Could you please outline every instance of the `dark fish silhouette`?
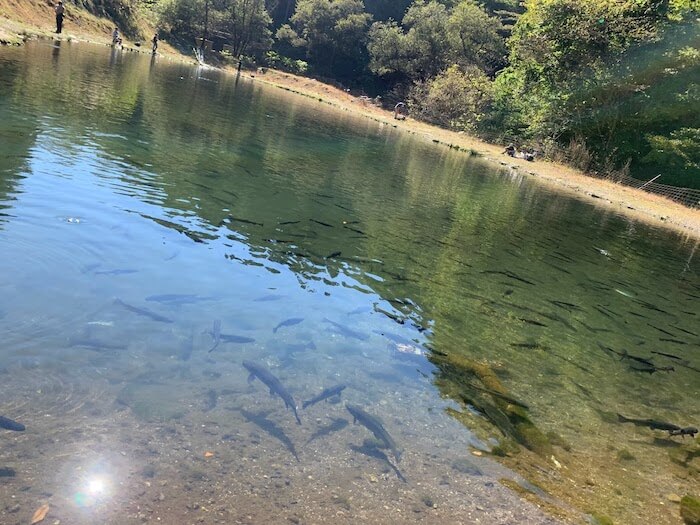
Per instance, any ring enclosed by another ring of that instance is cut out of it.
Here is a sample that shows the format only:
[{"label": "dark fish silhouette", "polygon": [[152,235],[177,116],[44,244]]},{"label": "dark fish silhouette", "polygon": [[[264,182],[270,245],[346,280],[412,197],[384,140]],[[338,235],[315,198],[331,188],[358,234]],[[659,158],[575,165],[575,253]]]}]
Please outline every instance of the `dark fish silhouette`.
[{"label": "dark fish silhouette", "polygon": [[529,324],[542,327],[546,327],[547,325],[541,322],[535,320],[524,318],[518,318],[519,320],[528,324]]},{"label": "dark fish silhouette", "polygon": [[367,235],[365,232],[356,228],[354,228],[350,227],[346,225],[343,227],[351,231],[352,231],[361,235]]},{"label": "dark fish silhouette", "polygon": [[239,218],[231,216],[228,216],[229,220],[235,222],[260,226],[264,226],[264,224],[255,221],[249,220],[243,218]]},{"label": "dark fish silhouette", "polygon": [[652,374],[659,371],[663,371],[668,372],[675,371],[675,368],[672,366],[658,366],[651,364],[646,364],[637,362],[633,362],[629,364],[629,368],[636,371],[641,372]]},{"label": "dark fish silhouette", "polygon": [[654,367],[655,366],[651,359],[633,355],[628,353],[624,348],[621,353],[617,354],[621,356],[621,360],[625,359],[641,363],[650,367]]},{"label": "dark fish silhouette", "polygon": [[236,343],[240,344],[256,342],[254,338],[253,338],[231,334],[224,334],[220,334],[221,341],[229,343]]},{"label": "dark fish silhouette", "polygon": [[377,330],[373,330],[373,333],[380,335],[396,343],[400,344],[411,345],[415,345],[415,342],[412,340],[397,334],[389,332]]},{"label": "dark fish silhouette", "polygon": [[669,436],[674,436],[679,435],[685,437],[683,436],[690,435],[693,439],[698,432],[699,432],[697,428],[695,427],[690,426],[690,427],[681,428],[677,430],[673,430],[669,431]]},{"label": "dark fish silhouette", "polygon": [[158,322],[173,323],[171,319],[167,318],[149,310],[141,308],[136,307],[128,304],[117,298],[114,302],[135,314],[145,317]]},{"label": "dark fish silhouette", "polygon": [[369,312],[373,309],[369,306],[360,306],[347,313],[346,315],[355,315]]},{"label": "dark fish silhouette", "polygon": [[657,351],[652,350],[651,353],[658,355],[660,355],[668,358],[687,363],[688,362],[679,357],[675,355]]},{"label": "dark fish silhouette", "polygon": [[302,408],[305,409],[310,406],[319,402],[335,396],[340,396],[342,391],[346,388],[346,385],[342,384],[332,387],[324,389],[321,393],[311,399],[306,401],[302,404]]},{"label": "dark fish silhouette", "polygon": [[247,382],[251,383],[256,378],[263,382],[269,389],[271,394],[277,394],[284,402],[286,408],[291,408],[293,412],[298,424],[302,425],[297,412],[297,406],[292,396],[282,384],[277,377],[272,374],[269,370],[262,365],[248,361],[243,361],[242,365],[250,372]]},{"label": "dark fish silhouette", "polygon": [[403,324],[405,323],[405,319],[398,316],[394,314],[377,307],[375,307],[375,311],[384,315],[398,324],[404,325]]},{"label": "dark fish silhouette", "polygon": [[136,273],[138,272],[138,270],[130,269],[116,269],[114,270],[110,270],[95,272],[95,275],[122,275]]},{"label": "dark fish silhouette", "polygon": [[334,326],[337,332],[345,337],[352,338],[364,341],[370,337],[366,334],[352,330],[338,323],[328,319],[324,317],[324,322],[329,323]]},{"label": "dark fish silhouette", "polygon": [[333,227],[333,225],[320,221],[313,219],[309,219],[310,221],[323,226],[331,228]]},{"label": "dark fish silhouette", "polygon": [[273,329],[273,333],[276,333],[281,327],[292,326],[300,323],[305,319],[303,318],[290,318],[281,322],[276,326]]},{"label": "dark fish silhouette", "polygon": [[346,407],[353,417],[353,424],[358,422],[370,430],[377,439],[383,443],[385,447],[391,450],[397,462],[400,461],[401,453],[393,439],[385,429],[380,419],[366,412],[356,405],[347,404]]},{"label": "dark fish silhouette", "polygon": [[262,296],[258,298],[254,299],[254,301],[259,302],[263,302],[279,300],[285,297],[282,295],[273,294],[269,294],[269,295]]},{"label": "dark fish silhouette", "polygon": [[491,270],[481,271],[482,274],[495,274],[502,275],[508,278],[531,285],[535,285],[535,283],[527,279],[523,278],[519,276],[513,272],[507,270],[503,271]]},{"label": "dark fish silhouette", "polygon": [[25,425],[3,416],[0,416],[0,428],[14,431],[18,431],[20,432],[25,430]]},{"label": "dark fish silhouette", "polygon": [[152,295],[145,298],[146,301],[151,302],[156,302],[164,304],[177,305],[199,302],[208,299],[207,297],[203,297],[195,294],[163,294],[161,295]]},{"label": "dark fish silhouette", "polygon": [[84,347],[99,351],[102,350],[123,350],[127,348],[127,344],[106,342],[88,337],[70,337],[67,343],[72,347]]},{"label": "dark fish silhouette", "polygon": [[661,421],[650,419],[640,419],[628,418],[618,413],[618,420],[623,423],[631,423],[637,426],[647,427],[656,430],[662,430],[671,432],[681,430],[681,428],[677,425]]}]

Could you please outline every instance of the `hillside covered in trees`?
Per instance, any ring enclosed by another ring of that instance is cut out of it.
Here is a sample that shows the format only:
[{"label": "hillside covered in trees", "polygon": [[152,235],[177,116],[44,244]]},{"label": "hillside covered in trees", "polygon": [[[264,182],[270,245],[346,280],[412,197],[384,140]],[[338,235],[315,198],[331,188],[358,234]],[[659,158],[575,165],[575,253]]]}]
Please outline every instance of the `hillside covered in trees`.
[{"label": "hillside covered in trees", "polygon": [[628,170],[640,180],[660,176],[658,182],[700,189],[700,0],[450,0],[134,0],[74,0],[98,5],[110,17],[121,20],[125,27],[137,27],[127,19],[143,12],[154,19],[165,37],[188,48],[202,35],[227,43],[232,57],[244,56],[244,63],[270,66],[323,79],[372,96],[380,95],[387,106],[401,99],[408,102],[413,116],[492,141],[528,144],[583,169],[599,171]]}]

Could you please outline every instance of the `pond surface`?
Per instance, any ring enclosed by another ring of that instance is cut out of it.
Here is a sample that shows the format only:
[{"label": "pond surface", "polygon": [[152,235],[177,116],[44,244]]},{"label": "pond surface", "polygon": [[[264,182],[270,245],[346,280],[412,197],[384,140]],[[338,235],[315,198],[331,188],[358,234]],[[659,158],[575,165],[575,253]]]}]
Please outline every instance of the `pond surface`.
[{"label": "pond surface", "polygon": [[[700,277],[696,243],[553,193],[490,164],[251,81],[158,58],[64,42],[43,42],[0,50],[0,331],[1,415],[27,426],[24,432],[0,429],[0,523],[25,524],[40,505],[49,504],[48,523],[326,523],[553,523],[593,513],[623,523],[682,523],[674,496],[697,490],[700,456],[698,440],[618,418],[653,419],[681,427],[700,426]],[[303,408],[301,403],[336,385],[343,392]],[[301,425],[282,397],[292,395]]]}]

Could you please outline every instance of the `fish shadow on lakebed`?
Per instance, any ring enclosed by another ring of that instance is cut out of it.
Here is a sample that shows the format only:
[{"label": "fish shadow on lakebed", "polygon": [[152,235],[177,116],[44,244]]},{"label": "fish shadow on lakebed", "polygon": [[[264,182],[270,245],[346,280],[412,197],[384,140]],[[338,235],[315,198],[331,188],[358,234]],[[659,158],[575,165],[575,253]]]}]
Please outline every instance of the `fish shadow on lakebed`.
[{"label": "fish shadow on lakebed", "polygon": [[281,427],[271,420],[266,418],[271,411],[266,411],[255,413],[241,408],[239,411],[247,421],[255,425],[269,435],[282,443],[289,452],[293,455],[297,462],[300,461],[294,444]]},{"label": "fish shadow on lakebed", "polygon": [[397,466],[394,465],[386,454],[380,449],[378,445],[371,440],[365,440],[361,446],[349,444],[350,449],[357,453],[365,455],[371,458],[378,459],[387,466],[394,471],[398,478],[400,480],[404,483],[409,483]]}]

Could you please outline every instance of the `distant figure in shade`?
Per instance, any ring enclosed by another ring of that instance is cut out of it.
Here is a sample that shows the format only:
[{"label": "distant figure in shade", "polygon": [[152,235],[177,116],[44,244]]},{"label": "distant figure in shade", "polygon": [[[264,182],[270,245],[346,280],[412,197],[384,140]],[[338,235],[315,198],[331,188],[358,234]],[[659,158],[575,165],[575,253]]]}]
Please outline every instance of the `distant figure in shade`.
[{"label": "distant figure in shade", "polygon": [[63,4],[62,0],[59,0],[55,7],[56,27],[56,33],[58,34],[62,33],[62,28],[65,11],[65,8]]},{"label": "distant figure in shade", "polygon": [[158,33],[155,33],[152,39],[152,53],[155,54],[156,54],[158,46],[159,39],[158,37]]},{"label": "distant figure in shade", "polygon": [[122,45],[122,39],[120,36],[119,30],[116,26],[112,34],[112,45]]},{"label": "distant figure in shade", "polygon": [[405,120],[407,116],[408,110],[405,103],[403,102],[399,102],[395,105],[394,112],[394,118],[398,120]]},{"label": "distant figure in shade", "polygon": [[515,157],[516,155],[516,149],[513,143],[510,143],[505,149],[502,154],[507,154],[508,156]]}]

